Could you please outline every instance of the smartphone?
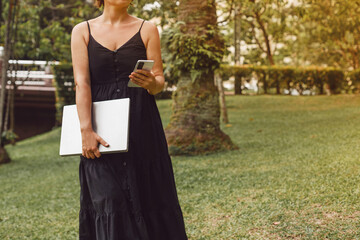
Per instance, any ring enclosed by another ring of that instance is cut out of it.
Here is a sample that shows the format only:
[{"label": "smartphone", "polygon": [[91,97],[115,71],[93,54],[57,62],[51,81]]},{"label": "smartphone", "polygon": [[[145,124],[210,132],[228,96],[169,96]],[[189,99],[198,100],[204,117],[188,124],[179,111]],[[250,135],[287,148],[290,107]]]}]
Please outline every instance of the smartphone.
[{"label": "smartphone", "polygon": [[[149,71],[151,71],[152,68],[154,64],[154,60],[138,60],[133,71],[134,72],[136,72],[136,70],[141,69]],[[129,87],[142,87],[134,83],[130,80],[129,79],[128,86]]]}]

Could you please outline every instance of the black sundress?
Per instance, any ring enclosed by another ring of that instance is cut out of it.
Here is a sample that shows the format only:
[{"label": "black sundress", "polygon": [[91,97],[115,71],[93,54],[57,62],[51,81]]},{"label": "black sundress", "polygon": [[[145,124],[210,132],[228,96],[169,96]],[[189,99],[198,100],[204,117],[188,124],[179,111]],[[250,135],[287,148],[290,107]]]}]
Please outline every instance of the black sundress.
[{"label": "black sundress", "polygon": [[154,96],[150,94],[143,88],[128,87],[129,76],[138,59],[147,59],[146,50],[140,33],[144,20],[137,33],[118,49],[113,51],[103,46],[92,37],[88,21],[89,36],[88,51],[91,85],[92,102],[130,97],[129,152],[119,153],[102,154],[100,158],[91,159],[80,155],[79,172],[80,188],[79,239],[84,240],[187,240],[182,212],[178,199],[171,160],[160,116]]}]

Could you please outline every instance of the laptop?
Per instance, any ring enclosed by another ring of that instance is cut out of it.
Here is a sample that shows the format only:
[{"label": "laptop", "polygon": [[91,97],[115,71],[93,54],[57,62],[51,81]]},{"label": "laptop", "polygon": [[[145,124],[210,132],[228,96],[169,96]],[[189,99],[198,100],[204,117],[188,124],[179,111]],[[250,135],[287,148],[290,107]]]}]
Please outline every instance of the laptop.
[{"label": "laptop", "polygon": [[[123,98],[112,100],[100,101],[92,103],[92,122],[93,130],[110,145],[106,147],[99,143],[99,150],[101,154],[120,152],[128,152],[129,132],[129,122],[130,98]],[[63,112],[60,142],[60,150],[59,152],[60,156],[69,156],[82,155],[82,139],[76,103],[72,105],[67,105],[63,107]]]}]

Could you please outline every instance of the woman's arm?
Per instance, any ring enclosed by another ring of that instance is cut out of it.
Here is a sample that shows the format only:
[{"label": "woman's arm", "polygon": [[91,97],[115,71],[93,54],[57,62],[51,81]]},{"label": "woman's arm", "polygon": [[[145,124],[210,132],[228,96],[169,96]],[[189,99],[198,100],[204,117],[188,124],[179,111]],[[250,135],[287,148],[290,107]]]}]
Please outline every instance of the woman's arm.
[{"label": "woman's arm", "polygon": [[71,49],[73,69],[74,79],[76,87],[76,102],[80,123],[81,131],[88,129],[92,129],[91,114],[91,107],[92,103],[91,98],[91,90],[89,68],[89,64],[87,51],[87,47],[84,36],[84,29],[87,23],[83,22],[78,24],[73,28],[71,38]]},{"label": "woman's arm", "polygon": [[142,34],[146,40],[146,45],[145,43],[146,49],[147,59],[154,60],[154,65],[151,72],[144,70],[137,70],[135,74],[134,71],[129,77],[137,84],[145,88],[150,94],[154,95],[162,91],[164,87],[165,79],[163,73],[163,67],[161,55],[161,49],[160,38],[158,30],[155,24],[146,21],[144,24]]},{"label": "woman's arm", "polygon": [[82,137],[82,155],[88,158],[100,157],[101,155],[98,149],[98,141],[105,146],[109,145],[98,135],[93,131],[92,122],[92,104],[91,89],[88,54],[87,47],[84,35],[88,32],[86,21],[78,24],[73,28],[71,38],[71,49],[73,69],[74,79],[76,87],[76,100],[77,110],[79,118]]}]

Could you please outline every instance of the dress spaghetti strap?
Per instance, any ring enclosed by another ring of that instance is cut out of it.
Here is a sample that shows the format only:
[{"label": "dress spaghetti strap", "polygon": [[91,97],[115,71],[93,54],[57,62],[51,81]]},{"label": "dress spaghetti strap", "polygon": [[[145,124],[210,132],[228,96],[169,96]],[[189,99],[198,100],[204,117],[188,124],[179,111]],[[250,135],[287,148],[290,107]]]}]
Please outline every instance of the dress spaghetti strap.
[{"label": "dress spaghetti strap", "polygon": [[86,21],[88,26],[89,34],[91,35],[90,27],[88,21]]},{"label": "dress spaghetti strap", "polygon": [[144,19],[140,27],[139,31],[139,33],[145,21]]}]

